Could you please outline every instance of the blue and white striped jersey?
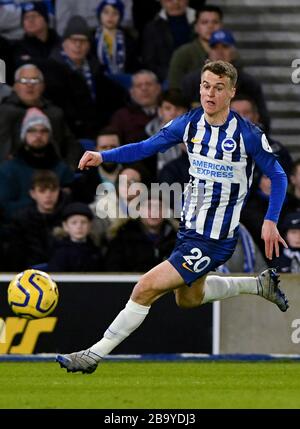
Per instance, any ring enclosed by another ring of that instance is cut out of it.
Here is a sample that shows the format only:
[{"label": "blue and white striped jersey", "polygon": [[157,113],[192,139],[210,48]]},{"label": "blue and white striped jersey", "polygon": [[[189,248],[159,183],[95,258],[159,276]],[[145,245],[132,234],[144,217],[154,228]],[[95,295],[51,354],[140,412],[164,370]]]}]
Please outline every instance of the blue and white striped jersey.
[{"label": "blue and white striped jersey", "polygon": [[189,173],[190,180],[185,192],[181,228],[210,239],[224,239],[234,237],[238,230],[240,215],[242,207],[252,182],[253,172],[255,163],[272,180],[272,189],[268,211],[265,218],[277,222],[285,196],[287,182],[285,173],[273,154],[265,135],[261,130],[240,116],[235,111],[230,111],[226,122],[220,126],[212,126],[205,120],[203,108],[196,108],[170,122],[155,135],[144,141],[101,153],[105,162],[133,162],[166,150],[170,147],[183,141],[186,146],[190,163]]}]

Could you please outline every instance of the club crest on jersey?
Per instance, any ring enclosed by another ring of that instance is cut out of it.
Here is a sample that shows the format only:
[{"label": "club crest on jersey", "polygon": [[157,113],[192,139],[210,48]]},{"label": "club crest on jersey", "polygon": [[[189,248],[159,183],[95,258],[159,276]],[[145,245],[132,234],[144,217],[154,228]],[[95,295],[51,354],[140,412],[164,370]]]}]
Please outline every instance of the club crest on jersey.
[{"label": "club crest on jersey", "polygon": [[235,140],[227,137],[227,138],[224,139],[221,144],[221,147],[224,152],[230,153],[234,152],[237,146],[237,144]]}]

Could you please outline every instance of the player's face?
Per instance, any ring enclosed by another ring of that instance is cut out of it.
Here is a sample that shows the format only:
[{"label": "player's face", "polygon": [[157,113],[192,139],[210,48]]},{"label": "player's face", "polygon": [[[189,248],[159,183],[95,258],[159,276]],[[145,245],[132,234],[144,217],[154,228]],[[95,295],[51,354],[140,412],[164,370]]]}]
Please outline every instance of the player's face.
[{"label": "player's face", "polygon": [[230,104],[231,99],[235,96],[235,89],[232,85],[229,77],[225,76],[221,77],[207,70],[202,74],[201,80],[200,89],[201,104],[206,114],[211,117],[215,117],[217,118],[220,114],[220,117],[228,111]]},{"label": "player's face", "polygon": [[91,227],[91,222],[86,216],[80,215],[71,215],[63,224],[64,230],[68,233],[72,240],[81,240],[86,238],[90,231]]},{"label": "player's face", "polygon": [[215,31],[219,30],[222,26],[222,22],[218,13],[214,12],[205,11],[200,14],[197,21],[195,25],[195,30],[198,35],[205,41],[209,41],[211,34]]}]

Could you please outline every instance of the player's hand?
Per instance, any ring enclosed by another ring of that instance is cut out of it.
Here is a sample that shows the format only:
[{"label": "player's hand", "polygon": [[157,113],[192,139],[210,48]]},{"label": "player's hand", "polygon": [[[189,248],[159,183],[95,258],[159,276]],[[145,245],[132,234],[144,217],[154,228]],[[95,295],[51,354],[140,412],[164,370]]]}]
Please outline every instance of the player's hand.
[{"label": "player's hand", "polygon": [[96,167],[100,165],[103,161],[102,157],[100,153],[95,151],[86,151],[82,157],[79,162],[78,168],[81,170],[87,169],[90,167]]},{"label": "player's hand", "polygon": [[262,234],[261,236],[265,243],[265,254],[267,258],[268,259],[272,260],[274,249],[276,257],[279,257],[279,243],[280,243],[286,248],[288,248],[288,246],[284,239],[280,235],[275,222],[269,220],[265,220],[262,227]]}]

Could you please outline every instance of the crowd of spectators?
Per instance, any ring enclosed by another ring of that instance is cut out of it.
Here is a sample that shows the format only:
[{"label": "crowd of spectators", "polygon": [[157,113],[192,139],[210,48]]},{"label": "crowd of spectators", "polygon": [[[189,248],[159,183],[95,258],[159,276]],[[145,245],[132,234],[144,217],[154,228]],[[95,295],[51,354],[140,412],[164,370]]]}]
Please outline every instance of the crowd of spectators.
[{"label": "crowd of spectators", "polygon": [[[146,0],[64,0],[14,1],[0,0],[0,56],[6,63],[6,84],[0,84],[0,271],[18,271],[31,267],[40,267],[50,271],[120,271],[143,272],[167,258],[175,244],[178,221],[172,214],[181,201],[173,195],[169,203],[173,212],[163,217],[164,199],[145,192],[153,183],[181,184],[182,190],[189,180],[187,152],[184,143],[137,164],[127,165],[104,163],[99,168],[78,172],[77,165],[84,150],[106,150],[142,140],[154,134],[168,122],[199,104],[200,71],[206,60],[223,60],[231,62],[237,67],[239,75],[236,97],[232,102],[232,109],[264,130],[274,153],[286,172],[290,183],[279,226],[289,245],[273,263],[284,272],[300,272],[300,160],[293,161],[283,142],[275,141],[269,137],[272,126],[261,83],[243,70],[243,58],[239,55],[238,43],[230,29],[224,28],[222,11],[218,6],[206,5],[204,0]],[[270,180],[256,170],[252,190],[242,214],[242,224],[237,249],[231,260],[220,269],[225,272],[245,272],[258,271],[267,265],[260,233],[270,193]],[[140,197],[140,217],[130,218],[128,206]]]}]

